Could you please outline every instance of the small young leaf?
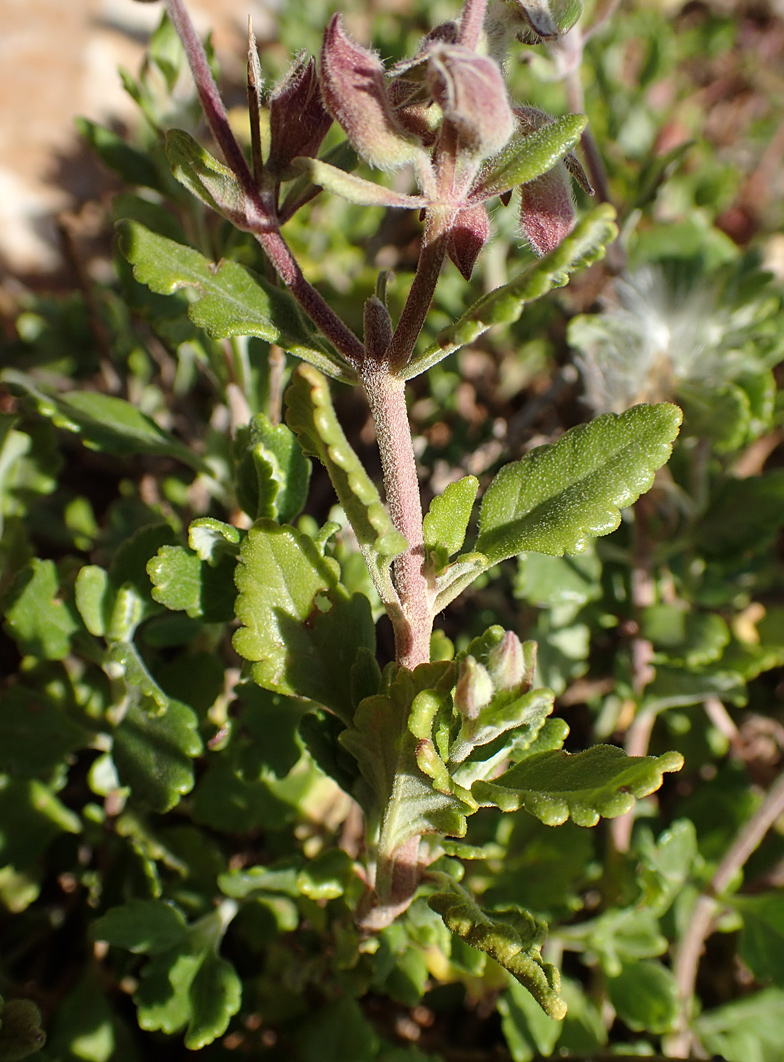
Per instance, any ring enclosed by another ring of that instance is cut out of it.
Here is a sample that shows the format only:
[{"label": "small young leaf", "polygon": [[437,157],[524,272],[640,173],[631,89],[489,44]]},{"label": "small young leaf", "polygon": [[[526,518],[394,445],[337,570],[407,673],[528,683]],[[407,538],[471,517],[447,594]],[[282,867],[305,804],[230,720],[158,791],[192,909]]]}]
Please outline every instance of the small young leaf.
[{"label": "small young leaf", "polygon": [[300,365],[286,394],[288,424],[298,435],[305,453],[319,458],[326,468],[341,504],[348,517],[380,593],[387,581],[390,561],[406,549],[406,540],[396,529],[364,467],[346,439],[332,405],[327,380],[311,367]]},{"label": "small young leaf", "polygon": [[205,563],[194,553],[179,546],[166,545],[147,563],[147,569],[152,585],[152,598],[170,610],[184,610],[190,618],[202,618],[209,623],[228,623],[234,617],[234,602],[236,595],[233,579],[236,558],[226,551],[216,564]]},{"label": "small young leaf", "polygon": [[147,1030],[160,1030],[172,1034],[185,1027],[185,1045],[194,1050],[207,1045],[224,1032],[230,1019],[238,1011],[241,1000],[241,984],[234,968],[217,954],[217,948],[228,924],[237,912],[234,902],[226,899],[216,910],[187,927],[185,938],[166,950],[156,953],[144,967],[135,999],[138,1009],[139,1026]]},{"label": "small young leaf", "polygon": [[184,940],[187,934],[187,926],[184,918],[177,908],[163,901],[131,899],[127,904],[111,908],[90,926],[90,938],[95,941],[101,940],[133,952],[154,955],[164,952]]},{"label": "small young leaf", "polygon": [[75,123],[79,133],[104,164],[120,176],[125,185],[140,186],[161,190],[160,176],[149,155],[128,143],[126,139],[109,129],[83,117],[76,117]]},{"label": "small young leaf", "polygon": [[36,779],[12,779],[5,775],[0,775],[0,867],[12,865],[19,869],[23,869],[36,861],[54,838],[63,832],[79,834],[82,828],[81,820],[60,801],[48,786]]},{"label": "small young leaf", "polygon": [[754,896],[733,896],[730,901],[734,910],[739,910],[743,918],[743,928],[741,932],[739,952],[740,956],[752,972],[757,981],[784,986],[784,896],[777,890]]},{"label": "small young leaf", "polygon": [[548,1016],[557,1019],[564,1018],[566,1006],[560,995],[560,978],[557,968],[541,959],[541,949],[548,927],[525,910],[509,908],[488,914],[481,909],[466,891],[456,884],[452,884],[449,892],[439,892],[429,897],[428,902],[442,917],[450,931],[475,948],[491,956],[513,975],[530,993]]},{"label": "small young leaf", "polygon": [[580,826],[595,826],[601,817],[616,817],[630,810],[635,799],[648,795],[661,787],[663,773],[680,770],[684,758],[674,751],[658,757],[629,757],[616,746],[599,745],[577,754],[555,751],[533,753],[491,782],[477,780],[472,787],[472,793],[482,806],[497,806],[504,811],[524,809],[547,825],[559,825],[570,817]]},{"label": "small young leaf", "polygon": [[568,275],[602,258],[606,247],[617,235],[614,209],[603,203],[586,216],[554,251],[535,263],[518,278],[480,298],[462,317],[439,333],[435,341],[423,351],[413,357],[401,372],[402,379],[410,379],[418,375],[461,347],[472,342],[494,324],[511,323],[519,319],[525,304],[543,296],[554,287],[563,286],[567,281]]},{"label": "small young leaf", "polygon": [[232,964],[209,951],[205,957],[190,986],[188,995],[192,1013],[186,1029],[184,1044],[190,1050],[198,1050],[211,1043],[226,1031],[230,1018],[239,1011],[242,995],[242,984]]},{"label": "small young leaf", "polygon": [[136,222],[119,222],[120,249],[133,266],[136,279],[158,294],[171,294],[182,288],[194,288],[198,296],[188,309],[190,319],[215,339],[238,335],[253,335],[278,344],[291,353],[312,363],[329,375],[347,382],[356,382],[356,375],[337,353],[322,344],[305,323],[291,295],[236,263],[224,260],[216,266],[196,251],[152,232]]},{"label": "small young leaf", "polygon": [[371,182],[317,159],[300,157],[294,160],[294,165],[308,176],[312,183],[357,205],[394,207],[410,209],[418,209],[428,205],[422,197],[409,195],[388,189],[381,185]]},{"label": "small young leaf", "polygon": [[110,644],[104,669],[113,680],[122,677],[127,685],[144,696],[154,701],[157,708],[162,710],[168,707],[169,699],[167,695],[150,672],[136,645],[130,640],[123,639]]},{"label": "small young leaf", "polygon": [[114,601],[115,594],[110,584],[109,572],[96,565],[86,565],[78,572],[75,584],[75,603],[85,625],[90,633],[96,637],[103,637],[111,620],[111,611]]},{"label": "small young leaf", "polygon": [[60,582],[54,561],[33,558],[25,569],[19,572],[1,601],[6,618],[5,630],[17,643],[22,653],[53,660],[62,660],[70,653],[71,635],[80,627],[69,606],[61,600]]},{"label": "small young leaf", "polygon": [[481,574],[490,566],[488,559],[483,553],[471,552],[460,556],[452,563],[443,568],[436,580],[436,595],[432,610],[433,614],[437,615]]},{"label": "small young leaf", "polygon": [[469,475],[456,482],[448,484],[443,494],[434,498],[424,519],[424,536],[427,549],[437,557],[437,571],[442,570],[449,558],[462,547],[479,484],[475,476]]},{"label": "small young leaf", "polygon": [[263,414],[257,414],[243,433],[244,452],[238,462],[236,470],[236,485],[238,500],[248,514],[254,519],[266,517],[285,523],[292,523],[300,513],[306,502],[311,467],[294,435],[286,425],[273,426]]},{"label": "small young leaf", "polygon": [[680,1008],[678,989],[672,972],[656,960],[644,960],[638,962],[624,963],[619,976],[607,980],[608,996],[620,1019],[631,1029],[659,1034],[672,1031],[678,1019]]},{"label": "small young leaf", "polygon": [[305,697],[327,707],[347,721],[353,713],[351,690],[351,669],[360,646],[374,650],[375,638],[369,602],[363,594],[350,596],[338,581],[337,565],[323,556],[310,538],[296,529],[261,520],[249,531],[242,544],[235,580],[239,591],[235,612],[243,626],[234,635],[234,648],[245,659],[251,661],[253,679],[267,689],[290,696]]},{"label": "small young leaf", "polygon": [[453,665],[446,661],[433,664],[422,664],[412,672],[400,668],[394,676],[391,671],[385,673],[386,683],[383,693],[365,699],[356,711],[352,726],[340,735],[340,743],[356,758],[363,776],[384,813],[379,850],[389,856],[412,836],[433,832],[463,837],[466,829],[466,816],[476,810],[469,794],[451,781],[433,736],[433,726],[439,706],[448,698],[453,681]]},{"label": "small young leaf", "polygon": [[194,779],[192,758],[202,752],[202,744],[198,735],[196,715],[188,706],[170,699],[165,713],[150,712],[142,703],[132,703],[115,732],[112,755],[121,782],[130,787],[134,799],[159,813],[168,811],[178,803],[181,796],[193,789]]},{"label": "small young leaf", "polygon": [[488,162],[479,177],[479,185],[472,194],[473,199],[483,199],[502,194],[510,189],[533,180],[550,171],[578,142],[588,120],[582,115],[567,115],[547,123],[540,128],[524,136],[516,136],[496,155]]},{"label": "small young leaf", "polygon": [[174,175],[195,197],[242,229],[247,227],[248,206],[242,189],[234,173],[211,155],[187,132],[173,128],[166,133],[165,150]]},{"label": "small young leaf", "polygon": [[192,521],[189,527],[188,539],[190,547],[197,553],[201,560],[214,565],[220,562],[223,556],[227,554],[236,559],[242,535],[238,528],[211,517],[203,517]]},{"label": "small young leaf", "polygon": [[652,484],[655,471],[667,461],[681,420],[680,409],[667,403],[654,406],[639,405],[618,416],[608,413],[586,425],[577,425],[553,444],[537,447],[519,461],[503,467],[484,494],[480,515],[480,533],[475,547],[494,563],[528,550],[559,556],[565,553],[581,553],[587,545],[587,535],[606,535],[620,524],[620,508],[631,504]]}]

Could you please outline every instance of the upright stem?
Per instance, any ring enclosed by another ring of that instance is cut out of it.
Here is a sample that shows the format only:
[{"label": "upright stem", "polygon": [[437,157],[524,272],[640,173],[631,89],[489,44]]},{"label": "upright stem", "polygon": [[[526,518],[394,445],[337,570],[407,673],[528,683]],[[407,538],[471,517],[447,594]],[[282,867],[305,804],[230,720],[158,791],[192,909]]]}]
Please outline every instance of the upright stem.
[{"label": "upright stem", "polygon": [[435,290],[446,252],[447,230],[441,215],[428,213],[427,220],[415,276],[387,353],[387,361],[392,371],[402,369],[410,359],[414,346],[424,324]]},{"label": "upright stem", "polygon": [[466,0],[463,10],[459,32],[458,42],[468,48],[475,49],[479,41],[487,6],[487,0]]},{"label": "upright stem", "polygon": [[422,510],[416,465],[406,407],[404,381],[390,373],[386,365],[367,361],[362,377],[376,431],[382,464],[387,503],[395,527],[408,541],[408,549],[394,561],[393,573],[403,615],[394,620],[397,659],[398,664],[413,670],[418,664],[429,661],[432,624],[429,589],[424,569],[425,553]]}]

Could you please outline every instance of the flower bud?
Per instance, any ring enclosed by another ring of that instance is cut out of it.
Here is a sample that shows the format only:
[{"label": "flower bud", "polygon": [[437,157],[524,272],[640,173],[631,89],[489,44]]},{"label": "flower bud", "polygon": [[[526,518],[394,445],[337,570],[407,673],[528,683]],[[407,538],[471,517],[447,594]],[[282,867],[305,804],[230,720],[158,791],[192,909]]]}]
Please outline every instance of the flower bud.
[{"label": "flower bud", "polygon": [[533,671],[535,663],[535,643],[530,642],[524,647],[515,633],[507,630],[503,637],[488,655],[487,670],[497,691],[517,690],[524,686],[530,686],[533,680]]},{"label": "flower bud", "polygon": [[413,161],[422,147],[406,134],[395,118],[385,85],[383,65],[375,54],[352,41],[345,32],[339,15],[334,15],[325,32],[321,57],[321,84],[323,100],[328,110],[343,128],[350,142],[365,161],[383,170],[393,170]]},{"label": "flower bud", "polygon": [[461,45],[435,42],[428,51],[428,80],[433,99],[440,106],[446,120],[453,124],[458,133],[460,149],[485,159],[501,150],[510,138],[514,128],[514,118],[500,69],[495,61]]},{"label": "flower bud", "polygon": [[461,660],[458,679],[454,692],[454,699],[455,709],[468,719],[476,719],[481,709],[491,702],[494,691],[493,682],[486,668],[470,655]]},{"label": "flower bud", "polygon": [[576,213],[571,191],[570,180],[564,162],[558,162],[553,169],[532,181],[521,186],[521,202],[520,219],[522,231],[536,254],[542,256],[555,249],[574,228],[576,221]]},{"label": "flower bud", "polygon": [[567,32],[578,20],[582,11],[582,0],[505,0],[503,15],[510,25],[511,32],[523,43],[532,44],[556,40]]},{"label": "flower bud", "polygon": [[293,176],[297,171],[288,172],[292,158],[303,156],[315,157],[332,121],[321,100],[316,69],[314,60],[303,53],[296,60],[269,98],[270,148],[266,165],[277,174]]},{"label": "flower bud", "polygon": [[490,224],[488,215],[484,205],[478,204],[460,211],[455,219],[449,233],[447,249],[450,258],[466,280],[470,279],[476,259],[490,235]]},{"label": "flower bud", "polygon": [[[576,213],[571,193],[570,172],[587,193],[592,193],[591,186],[576,156],[570,151],[565,158],[545,174],[521,186],[521,205],[520,218],[523,234],[529,241],[534,252],[541,256],[554,249],[574,228],[576,221]],[[538,130],[552,121],[551,116],[535,107],[523,106],[514,109],[519,129],[525,134]]]}]

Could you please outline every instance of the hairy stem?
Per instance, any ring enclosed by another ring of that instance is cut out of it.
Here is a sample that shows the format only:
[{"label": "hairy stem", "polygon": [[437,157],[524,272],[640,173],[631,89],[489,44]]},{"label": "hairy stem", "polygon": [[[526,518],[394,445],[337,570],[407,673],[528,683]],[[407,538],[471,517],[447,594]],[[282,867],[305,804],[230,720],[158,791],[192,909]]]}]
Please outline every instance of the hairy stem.
[{"label": "hairy stem", "polygon": [[466,0],[463,10],[459,32],[458,42],[466,47],[475,49],[479,41],[487,6],[487,0]]},{"label": "hairy stem", "polygon": [[395,632],[397,662],[410,669],[429,661],[432,623],[429,590],[424,570],[425,553],[422,511],[416,465],[406,407],[404,381],[392,375],[386,365],[368,361],[363,372],[363,381],[375,427],[382,464],[387,503],[395,528],[407,538],[408,549],[394,561],[393,570],[395,585],[400,599],[401,614],[391,617]]},{"label": "hairy stem", "polygon": [[704,892],[698,900],[675,955],[674,972],[681,1003],[681,1011],[678,1030],[668,1042],[667,1051],[672,1058],[687,1058],[694,1037],[688,1027],[699,962],[706,938],[710,935],[711,928],[719,903],[718,899],[760,844],[771,826],[784,811],[784,772],[772,784],[764,801],[739,833],[722,860]]},{"label": "hairy stem", "polygon": [[429,212],[426,225],[416,273],[387,353],[388,364],[393,372],[401,370],[409,361],[430,307],[446,252],[447,232],[440,217],[433,217]]}]

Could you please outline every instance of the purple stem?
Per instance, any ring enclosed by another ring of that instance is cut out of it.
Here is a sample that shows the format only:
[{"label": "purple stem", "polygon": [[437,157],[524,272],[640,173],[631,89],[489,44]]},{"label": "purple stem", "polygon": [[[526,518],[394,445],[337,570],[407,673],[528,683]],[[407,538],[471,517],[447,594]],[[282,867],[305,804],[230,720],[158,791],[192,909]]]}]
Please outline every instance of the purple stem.
[{"label": "purple stem", "polygon": [[395,527],[407,539],[408,549],[395,559],[393,567],[395,586],[400,599],[402,614],[398,619],[391,615],[395,632],[397,663],[412,670],[418,665],[429,661],[432,620],[427,580],[424,572],[425,550],[422,512],[417,471],[406,407],[404,381],[390,374],[386,365],[367,360],[362,378],[375,427],[382,464],[387,504]]},{"label": "purple stem", "polygon": [[476,49],[481,33],[487,6],[487,0],[466,0],[463,10],[459,31],[458,42],[468,48]]},{"label": "purple stem", "polygon": [[305,278],[289,247],[280,233],[274,210],[258,190],[243,152],[230,127],[227,115],[209,66],[205,51],[182,0],[165,0],[168,14],[184,46],[207,121],[228,165],[236,176],[244,194],[247,214],[245,227],[256,237],[281,278],[303,309],[324,335],[356,370],[364,360],[364,347],[355,335],[334,312],[319,293]]}]

